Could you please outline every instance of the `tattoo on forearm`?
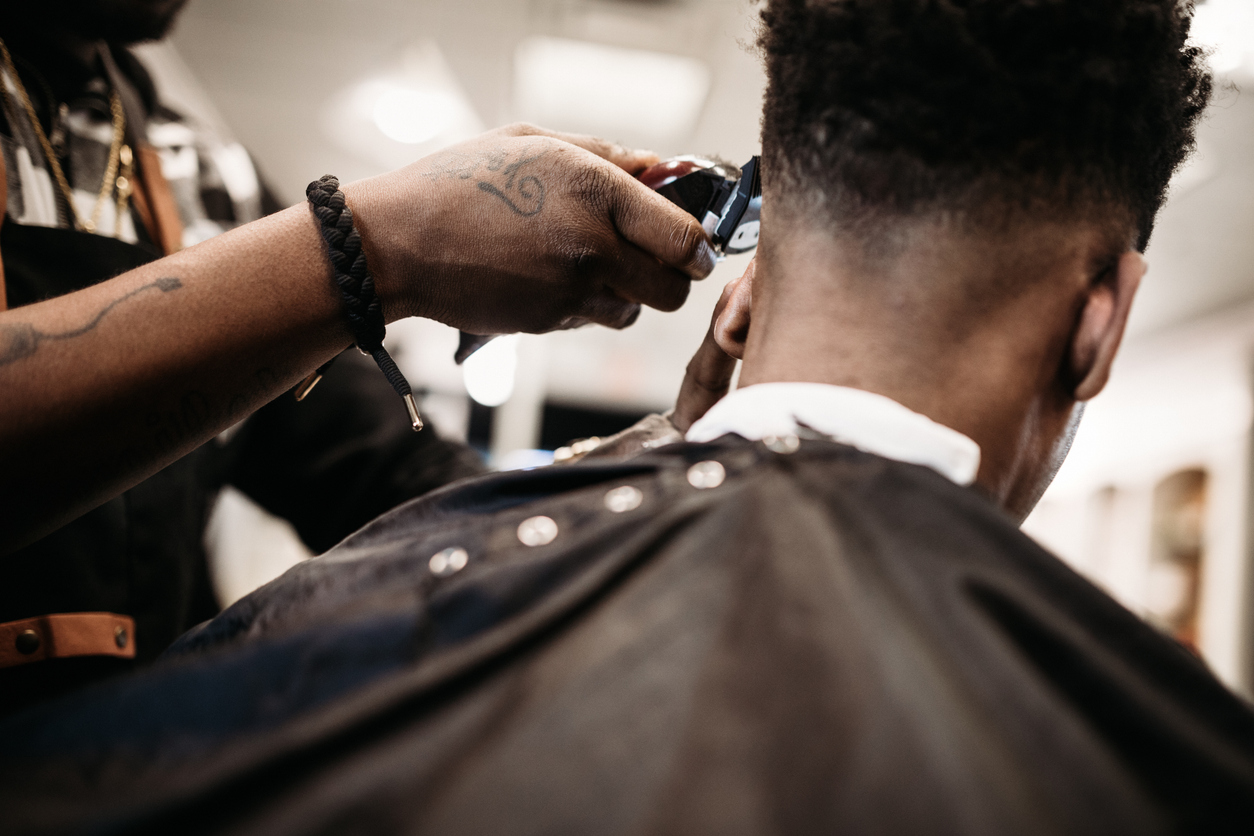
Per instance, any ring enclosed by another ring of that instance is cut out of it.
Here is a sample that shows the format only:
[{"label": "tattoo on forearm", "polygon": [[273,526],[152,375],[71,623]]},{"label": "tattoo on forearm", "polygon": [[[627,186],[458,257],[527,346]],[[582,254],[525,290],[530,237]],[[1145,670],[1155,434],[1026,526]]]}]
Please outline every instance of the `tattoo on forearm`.
[{"label": "tattoo on forearm", "polygon": [[509,156],[502,148],[487,154],[472,158],[452,151],[437,159],[429,176],[455,178],[463,180],[475,180],[478,189],[497,198],[516,214],[525,217],[536,216],[545,206],[546,187],[538,176],[523,171],[524,167],[542,158],[545,152],[530,154],[524,149],[520,158],[510,161]]},{"label": "tattoo on forearm", "polygon": [[104,307],[89,321],[81,327],[58,333],[42,332],[26,322],[9,325],[0,324],[0,366],[7,365],[35,354],[41,342],[72,339],[83,335],[95,329],[109,312],[119,305],[154,287],[166,293],[182,288],[182,282],[179,278],[165,277],[141,286],[117,298]]},{"label": "tattoo on forearm", "polygon": [[282,391],[293,376],[270,367],[262,367],[241,384],[239,391],[231,395],[214,396],[201,390],[187,391],[167,407],[149,412],[143,418],[144,431],[143,438],[121,451],[119,467],[125,471],[146,469],[153,461],[164,459],[175,453],[184,452],[246,416],[270,400],[277,391]]}]

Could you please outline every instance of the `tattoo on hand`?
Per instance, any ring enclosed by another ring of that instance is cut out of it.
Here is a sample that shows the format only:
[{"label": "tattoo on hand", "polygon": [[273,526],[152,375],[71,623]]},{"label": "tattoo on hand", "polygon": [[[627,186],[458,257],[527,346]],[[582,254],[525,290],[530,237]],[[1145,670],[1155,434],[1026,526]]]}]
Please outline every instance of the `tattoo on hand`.
[{"label": "tattoo on hand", "polygon": [[165,277],[141,286],[123,295],[111,302],[98,312],[95,317],[81,327],[60,333],[45,333],[28,324],[0,325],[0,366],[7,365],[35,354],[41,342],[72,339],[94,330],[108,313],[120,304],[152,288],[156,288],[165,293],[180,289],[184,286],[179,278]]},{"label": "tattoo on hand", "polygon": [[[518,176],[521,168],[527,164],[539,159],[543,154],[531,155],[499,168],[500,174],[506,178],[499,186],[488,180],[480,180],[477,185],[480,190],[493,195],[501,200],[516,214],[526,217],[534,216],[543,209],[545,198],[545,187],[539,179],[532,175]],[[488,171],[497,171],[489,164]],[[517,203],[515,197],[520,199]]]},{"label": "tattoo on hand", "polygon": [[436,160],[433,169],[428,176],[443,176],[466,180],[475,179],[480,190],[499,199],[515,214],[525,217],[536,216],[544,208],[546,192],[545,185],[537,176],[523,172],[523,167],[542,158],[545,152],[528,155],[525,148],[521,157],[511,162],[503,149],[477,157],[469,157],[455,153],[450,153]]}]

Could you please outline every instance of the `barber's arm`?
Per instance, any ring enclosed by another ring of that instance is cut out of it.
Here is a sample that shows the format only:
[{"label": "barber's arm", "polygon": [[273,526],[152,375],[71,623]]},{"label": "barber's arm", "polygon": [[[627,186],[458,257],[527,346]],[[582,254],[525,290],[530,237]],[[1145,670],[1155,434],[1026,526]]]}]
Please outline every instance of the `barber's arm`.
[{"label": "barber's arm", "polygon": [[[291,387],[351,342],[316,222],[307,207],[297,206],[83,291],[0,314],[0,552],[30,541],[149,476]],[[641,304],[672,311],[685,301],[690,279],[706,276],[715,260],[698,222],[631,177],[655,158],[594,140],[513,127],[485,135],[389,174],[342,187],[360,233],[387,321],[421,315],[476,333],[540,332],[592,322],[621,328],[633,322]]]},{"label": "barber's arm", "polygon": [[338,357],[314,392],[301,403],[288,396],[277,397],[248,418],[226,441],[218,458],[224,479],[266,510],[288,521],[313,553],[322,553],[372,519],[413,498],[463,478],[486,471],[482,458],[469,446],[440,437],[434,426],[416,434],[394,391],[372,360],[350,349]]}]

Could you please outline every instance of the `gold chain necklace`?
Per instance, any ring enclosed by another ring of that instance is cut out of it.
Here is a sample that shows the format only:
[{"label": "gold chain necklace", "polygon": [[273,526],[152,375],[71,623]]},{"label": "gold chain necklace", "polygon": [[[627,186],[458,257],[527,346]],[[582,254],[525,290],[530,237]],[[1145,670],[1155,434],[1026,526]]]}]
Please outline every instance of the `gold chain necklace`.
[{"label": "gold chain necklace", "polygon": [[[105,174],[90,217],[85,220],[80,218],[73,199],[73,193],[56,154],[44,131],[6,45],[0,39],[0,55],[6,75],[10,78],[40,144],[45,157],[66,203],[74,228],[80,231],[94,233],[98,227],[104,203],[116,187],[116,212],[114,224],[114,238],[121,235],[121,223],[132,188],[133,156],[130,148],[124,144],[125,115],[121,100],[116,90],[110,91],[110,103],[113,133]],[[7,85],[0,79],[0,93],[14,110]]]}]

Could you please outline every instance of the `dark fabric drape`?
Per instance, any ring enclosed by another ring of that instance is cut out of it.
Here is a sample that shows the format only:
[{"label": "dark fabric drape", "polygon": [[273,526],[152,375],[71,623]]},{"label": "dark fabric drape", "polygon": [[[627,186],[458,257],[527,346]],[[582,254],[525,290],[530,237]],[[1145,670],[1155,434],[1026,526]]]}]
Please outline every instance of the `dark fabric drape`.
[{"label": "dark fabric drape", "polygon": [[[1248,833],[1254,810],[1254,715],[1194,658],[1036,545],[986,499],[922,467],[896,463],[829,442],[807,441],[791,456],[728,436],[709,445],[676,444],[622,463],[594,462],[468,480],[405,505],[185,635],[154,668],[0,723],[0,803],[7,832],[655,834],[871,833],[970,834]],[[560,532],[552,543],[531,548],[518,542],[518,525],[535,514],[551,517]],[[728,476],[717,488],[698,490],[685,478],[689,466],[719,460]],[[615,514],[605,507],[606,492],[625,484],[643,492],[639,508]],[[467,551],[464,570],[434,574],[429,558],[451,547]]]}]

